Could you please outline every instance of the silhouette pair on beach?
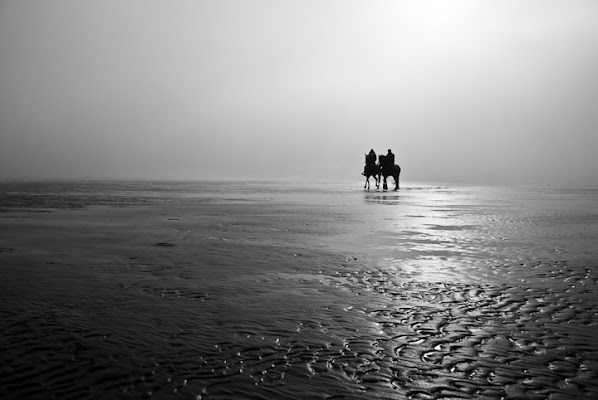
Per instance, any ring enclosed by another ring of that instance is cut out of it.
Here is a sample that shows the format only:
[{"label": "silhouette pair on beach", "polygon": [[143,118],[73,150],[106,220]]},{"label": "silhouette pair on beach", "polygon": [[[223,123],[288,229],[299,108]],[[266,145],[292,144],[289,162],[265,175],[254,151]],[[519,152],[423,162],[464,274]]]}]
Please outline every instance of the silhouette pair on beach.
[{"label": "silhouette pair on beach", "polygon": [[364,189],[370,190],[370,185],[369,178],[374,177],[376,184],[376,188],[379,189],[380,180],[383,179],[383,190],[387,190],[387,177],[392,176],[395,182],[395,190],[399,190],[399,177],[401,170],[399,166],[395,164],[395,156],[389,148],[386,155],[377,156],[372,148],[369,153],[365,155],[365,163],[364,172],[362,173],[366,178]]}]

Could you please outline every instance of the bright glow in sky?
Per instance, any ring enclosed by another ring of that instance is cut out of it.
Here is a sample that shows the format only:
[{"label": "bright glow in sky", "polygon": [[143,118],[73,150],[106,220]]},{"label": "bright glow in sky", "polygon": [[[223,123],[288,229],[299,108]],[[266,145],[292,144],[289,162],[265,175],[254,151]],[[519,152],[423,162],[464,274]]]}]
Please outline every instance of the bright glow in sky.
[{"label": "bright glow in sky", "polygon": [[312,178],[361,180],[364,155],[371,148],[380,153],[391,147],[407,181],[510,183],[598,184],[598,35],[598,3],[594,0],[427,0],[399,1],[305,0],[292,2],[273,0],[176,0],[107,0],[88,2],[76,0],[0,0],[0,177],[65,177],[203,179]]}]

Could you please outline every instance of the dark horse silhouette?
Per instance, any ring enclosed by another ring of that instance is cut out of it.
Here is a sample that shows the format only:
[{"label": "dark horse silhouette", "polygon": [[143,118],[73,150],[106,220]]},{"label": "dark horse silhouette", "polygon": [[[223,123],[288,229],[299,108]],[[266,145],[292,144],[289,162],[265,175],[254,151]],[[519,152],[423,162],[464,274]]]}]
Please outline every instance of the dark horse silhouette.
[{"label": "dark horse silhouette", "polygon": [[370,185],[369,178],[374,177],[376,184],[376,188],[379,189],[379,183],[381,171],[380,170],[380,165],[375,163],[376,162],[366,154],[365,159],[365,168],[362,174],[367,178],[364,185],[364,189],[370,190]]},{"label": "dark horse silhouette", "polygon": [[383,178],[383,189],[387,191],[387,177],[392,176],[395,182],[395,191],[399,189],[399,176],[402,169],[397,165],[389,165],[386,155],[379,155],[380,167],[380,174]]}]

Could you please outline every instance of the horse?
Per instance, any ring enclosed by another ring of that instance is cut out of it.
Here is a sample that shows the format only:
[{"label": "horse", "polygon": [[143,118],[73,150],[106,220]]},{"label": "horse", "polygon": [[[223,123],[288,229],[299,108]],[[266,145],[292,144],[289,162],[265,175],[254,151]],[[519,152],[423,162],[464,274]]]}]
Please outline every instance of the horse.
[{"label": "horse", "polygon": [[380,168],[379,164],[376,164],[366,153],[365,160],[365,168],[363,174],[366,178],[364,186],[364,190],[370,190],[370,185],[369,178],[374,177],[376,184],[376,188],[379,189],[380,172]]},{"label": "horse", "polygon": [[399,176],[402,169],[397,165],[387,165],[388,163],[386,159],[388,157],[384,155],[379,155],[380,167],[380,174],[383,178],[383,190],[387,190],[387,177],[392,176],[395,182],[395,191],[399,189]]}]

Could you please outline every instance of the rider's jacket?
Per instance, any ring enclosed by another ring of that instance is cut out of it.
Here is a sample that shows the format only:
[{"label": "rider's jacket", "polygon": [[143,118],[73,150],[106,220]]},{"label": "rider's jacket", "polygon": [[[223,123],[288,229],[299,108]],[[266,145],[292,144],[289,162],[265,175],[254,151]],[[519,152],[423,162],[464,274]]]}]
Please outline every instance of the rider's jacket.
[{"label": "rider's jacket", "polygon": [[368,155],[368,160],[369,158],[370,163],[375,164],[377,159],[377,157],[375,153],[374,152],[370,152]]}]

